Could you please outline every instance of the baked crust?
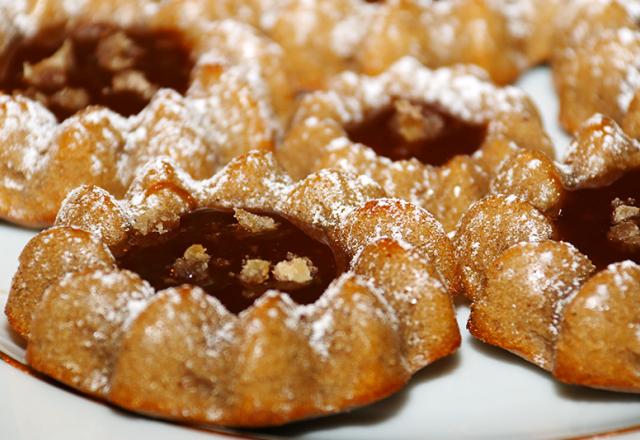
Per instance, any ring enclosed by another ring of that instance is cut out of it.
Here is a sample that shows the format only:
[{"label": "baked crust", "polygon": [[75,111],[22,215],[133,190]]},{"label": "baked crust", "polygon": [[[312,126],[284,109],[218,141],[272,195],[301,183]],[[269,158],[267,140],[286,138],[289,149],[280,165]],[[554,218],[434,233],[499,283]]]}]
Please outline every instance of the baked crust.
[{"label": "baked crust", "polygon": [[[463,281],[472,304],[468,328],[473,335],[488,343],[502,347],[547,370],[562,382],[627,392],[640,392],[637,362],[640,344],[634,324],[640,316],[637,297],[640,266],[631,260],[615,262],[597,271],[591,260],[570,243],[563,242],[558,219],[574,191],[609,187],[627,173],[640,168],[640,144],[628,137],[611,118],[597,115],[586,122],[578,133],[563,163],[555,164],[543,157],[523,152],[507,161],[491,186],[494,194],[476,203],[464,216],[454,241],[463,271]],[[540,187],[544,191],[531,191]]]},{"label": "baked crust", "polygon": [[347,69],[371,75],[383,72],[402,57],[413,56],[432,68],[460,64],[477,64],[487,71],[495,82],[502,84],[512,82],[522,71],[548,57],[552,41],[549,23],[556,6],[556,0],[535,1],[491,0],[454,0],[445,2],[413,0],[370,2],[359,0],[336,0],[311,2],[299,0],[258,7],[263,19],[256,24],[284,48],[290,65],[301,86],[307,90],[322,87],[330,77]]},{"label": "baked crust", "polygon": [[418,0],[382,2],[375,14],[358,57],[363,73],[379,74],[400,58],[407,55],[414,56],[426,65],[433,68],[458,64],[475,64],[487,71],[494,82],[504,84],[512,82],[526,69],[547,58],[550,39],[548,20],[555,8],[555,1],[469,0],[458,0],[443,2],[425,2]]},{"label": "baked crust", "polygon": [[[401,388],[417,370],[454,351],[461,344],[451,296],[460,280],[453,248],[443,229],[426,210],[399,200],[386,198],[383,190],[370,179],[335,170],[320,171],[296,183],[280,170],[270,153],[253,152],[235,159],[210,179],[197,182],[166,159],[159,159],[142,168],[123,199],[117,199],[96,186],[82,186],[69,194],[52,229],[39,233],[24,249],[5,310],[13,329],[28,340],[27,359],[32,367],[76,389],[134,411],[170,419],[231,426],[267,426],[337,412],[378,400]],[[114,261],[132,237],[161,234],[176,227],[182,215],[202,207],[256,209],[274,212],[326,233],[333,249],[347,257],[347,272],[335,279],[315,303],[305,306],[296,305],[286,293],[269,291],[239,315],[230,314],[215,297],[207,296],[200,288],[187,285],[157,292],[136,274],[118,268]]]},{"label": "baked crust", "polygon": [[638,86],[637,41],[639,1],[635,0],[454,0],[447,1],[401,0],[378,2],[355,0],[264,2],[257,0],[237,2],[202,0],[189,0],[189,7],[181,8],[173,1],[175,13],[190,17],[234,18],[254,25],[283,47],[294,89],[305,92],[325,87],[333,76],[346,70],[377,76],[405,56],[412,56],[430,68],[474,63],[484,69],[496,84],[510,84],[527,70],[543,62],[551,64],[560,100],[560,121],[567,131],[574,134],[583,122],[596,113],[608,114],[621,124]]},{"label": "baked crust", "polygon": [[[536,108],[524,93],[514,88],[500,88],[488,82],[483,72],[474,67],[462,66],[430,70],[412,58],[403,58],[387,71],[374,77],[345,73],[335,78],[328,90],[312,93],[303,99],[294,117],[293,123],[277,153],[278,159],[292,176],[299,178],[323,168],[339,168],[370,176],[381,185],[390,195],[411,201],[430,210],[449,232],[454,230],[461,214],[475,201],[487,194],[489,182],[503,160],[511,154],[522,149],[541,151],[543,155],[554,157],[551,143],[543,129]],[[440,167],[424,164],[415,159],[394,160],[378,155],[371,147],[350,140],[347,127],[359,123],[399,99],[428,104],[443,110],[465,122],[486,125],[486,133],[477,151],[471,155],[457,155]]]},{"label": "baked crust", "polygon": [[284,71],[281,48],[261,36],[248,25],[230,21],[208,21],[200,18],[184,21],[177,15],[170,14],[170,4],[161,6],[152,1],[91,1],[86,2],[37,1],[5,6],[2,13],[7,16],[10,23],[0,36],[2,52],[6,56],[13,44],[53,28],[71,31],[98,26],[149,32],[170,31],[179,35],[189,49],[193,63],[188,88],[184,96],[171,89],[161,89],[153,93],[147,106],[136,115],[124,117],[104,107],[92,106],[78,112],[62,122],[40,103],[20,95],[0,95],[0,138],[4,146],[0,154],[0,218],[27,226],[47,226],[52,224],[61,202],[70,190],[82,184],[95,184],[120,197],[138,169],[152,157],[169,156],[195,178],[206,178],[237,155],[253,149],[272,150],[290,111],[293,97]]},{"label": "baked crust", "polygon": [[558,10],[556,21],[557,44],[552,54],[551,63],[555,84],[560,100],[560,122],[569,133],[576,133],[584,122],[596,113],[601,113],[613,118],[619,124],[623,123],[640,82],[640,67],[637,61],[640,49],[640,38],[638,32],[638,14],[640,3],[635,0],[608,0],[600,1],[572,0]]}]

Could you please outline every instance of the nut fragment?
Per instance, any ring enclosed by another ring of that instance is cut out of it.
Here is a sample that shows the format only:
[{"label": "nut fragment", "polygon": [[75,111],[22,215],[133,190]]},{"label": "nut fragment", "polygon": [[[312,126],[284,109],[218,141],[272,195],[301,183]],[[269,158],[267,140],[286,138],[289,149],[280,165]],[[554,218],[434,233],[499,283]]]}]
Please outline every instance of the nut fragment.
[{"label": "nut fragment", "polygon": [[[89,106],[90,102],[90,97],[87,91],[80,88],[64,87],[64,88],[54,93],[49,99],[50,104],[61,107],[71,113],[77,112]],[[46,96],[44,103],[46,106]]]},{"label": "nut fragment", "polygon": [[247,259],[245,262],[239,275],[240,280],[249,284],[261,284],[265,282],[269,279],[269,274],[271,265],[270,262],[262,259]]},{"label": "nut fragment", "polygon": [[424,114],[421,106],[413,103],[405,99],[399,99],[394,102],[395,114],[393,124],[400,135],[408,142],[413,142],[436,137],[444,127],[444,120],[436,113],[430,113]]},{"label": "nut fragment", "polygon": [[277,263],[273,271],[274,276],[278,281],[289,282],[300,284],[305,284],[311,282],[315,273],[317,272],[317,269],[309,258],[303,257],[298,257],[289,253],[288,259]]},{"label": "nut fragment", "polygon": [[208,268],[211,257],[207,253],[205,248],[199,244],[194,244],[185,250],[183,257],[177,259],[173,265],[172,270],[173,275],[178,278],[193,281],[202,281],[208,277]]},{"label": "nut fragment", "polygon": [[624,221],[631,220],[636,217],[640,216],[640,208],[635,205],[635,200],[631,199],[624,201],[617,199],[613,201],[613,213],[612,220],[615,225]]},{"label": "nut fragment", "polygon": [[23,77],[26,83],[47,90],[56,90],[62,88],[67,81],[67,73],[74,65],[73,48],[71,41],[66,40],[62,46],[51,56],[35,64],[25,63],[23,66]]},{"label": "nut fragment", "polygon": [[141,56],[142,50],[129,38],[128,38],[124,32],[117,32],[99,41],[96,51],[98,62],[102,68],[115,72],[122,71],[133,67],[137,59]]},{"label": "nut fragment", "polygon": [[254,214],[242,209],[234,209],[234,214],[236,219],[242,227],[253,233],[257,233],[276,230],[278,226],[277,222],[272,217]]},{"label": "nut fragment", "polygon": [[126,70],[116,74],[112,79],[112,88],[113,92],[118,93],[127,92],[136,94],[146,99],[150,100],[159,89],[147,79],[143,72],[135,70]]},{"label": "nut fragment", "polygon": [[640,208],[635,205],[635,200],[629,199],[623,202],[619,198],[612,202],[613,213],[612,211],[612,225],[607,235],[609,240],[613,242],[617,247],[630,252],[636,252],[640,251]]}]

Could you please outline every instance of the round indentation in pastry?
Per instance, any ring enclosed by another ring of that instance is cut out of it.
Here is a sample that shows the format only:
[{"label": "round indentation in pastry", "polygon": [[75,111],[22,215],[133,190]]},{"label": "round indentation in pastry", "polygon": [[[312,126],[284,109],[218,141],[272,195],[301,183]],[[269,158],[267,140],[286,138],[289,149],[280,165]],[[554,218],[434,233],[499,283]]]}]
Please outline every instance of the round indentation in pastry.
[{"label": "round indentation in pastry", "polygon": [[489,181],[506,158],[519,150],[536,150],[549,157],[554,154],[537,112],[528,96],[514,87],[498,87],[483,78],[483,71],[471,66],[448,67],[433,70],[421,65],[415,58],[406,57],[394,64],[386,71],[376,76],[357,75],[349,71],[335,77],[327,90],[308,94],[302,100],[283,143],[277,149],[279,160],[294,177],[299,178],[323,168],[341,168],[371,177],[391,195],[418,204],[432,212],[448,231],[454,230],[462,214],[476,201],[486,194]]},{"label": "round indentation in pastry", "polygon": [[458,155],[473,155],[482,145],[487,133],[487,124],[469,122],[441,110],[437,107],[423,102],[404,99],[394,99],[391,104],[367,116],[360,122],[346,127],[347,135],[350,140],[370,147],[379,155],[395,161],[415,158],[426,165],[442,166]]},{"label": "round indentation in pastry", "polygon": [[197,210],[182,216],[178,227],[166,233],[144,237],[137,243],[131,246],[116,260],[119,266],[137,273],[157,290],[188,284],[199,286],[208,294],[215,297],[231,312],[238,313],[247,308],[267,291],[274,289],[288,292],[297,304],[309,304],[315,302],[335,278],[344,271],[344,264],[337,260],[333,250],[326,244],[328,240],[317,232],[305,231],[280,215],[239,209],[233,210],[209,209]]},{"label": "round indentation in pastry", "polygon": [[28,226],[50,226],[66,194],[80,184],[93,184],[121,197],[138,168],[157,156],[171,157],[196,180],[210,176],[236,156],[251,150],[272,150],[282,128],[280,124],[288,118],[291,96],[283,66],[280,48],[247,25],[229,20],[211,21],[199,16],[184,17],[173,13],[172,4],[146,0],[105,8],[104,2],[90,1],[72,7],[70,2],[49,2],[46,7],[30,8],[25,4],[15,5],[16,19],[9,24],[0,45],[0,58],[4,63],[0,72],[0,134],[4,140],[0,158],[0,218]]}]

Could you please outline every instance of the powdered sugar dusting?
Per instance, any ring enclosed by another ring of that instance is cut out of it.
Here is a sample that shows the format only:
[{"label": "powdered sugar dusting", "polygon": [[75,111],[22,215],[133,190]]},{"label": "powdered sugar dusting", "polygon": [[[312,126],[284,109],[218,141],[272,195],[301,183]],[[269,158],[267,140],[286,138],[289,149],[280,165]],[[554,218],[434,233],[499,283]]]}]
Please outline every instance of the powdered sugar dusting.
[{"label": "powdered sugar dusting", "polygon": [[[318,157],[313,161],[303,161],[292,172],[303,174],[325,168],[335,168],[368,176],[383,187],[388,195],[408,200],[429,209],[450,229],[454,229],[460,213],[487,191],[484,181],[487,177],[481,165],[485,144],[489,149],[493,138],[506,138],[514,151],[520,147],[511,139],[512,135],[504,121],[522,117],[522,113],[531,114],[531,120],[535,124],[536,115],[531,113],[529,98],[521,91],[512,87],[501,88],[475,75],[478,69],[466,66],[431,70],[423,66],[414,58],[406,57],[393,64],[388,71],[376,76],[360,75],[346,71],[331,82],[329,90],[309,94],[303,100],[294,120],[294,125],[282,147],[283,156],[289,152],[296,157],[301,149],[307,148]],[[356,126],[370,116],[386,110],[396,98],[431,105],[470,124],[487,124],[487,137],[475,154],[435,167],[420,162],[416,159],[392,160],[379,154],[372,148],[349,139],[348,131],[350,127]],[[316,140],[309,134],[319,132],[318,126],[328,127]],[[541,145],[547,140],[540,124],[539,135]],[[457,176],[470,176],[466,180]],[[465,182],[463,186],[457,180]]]},{"label": "powdered sugar dusting", "polygon": [[3,185],[12,190],[23,190],[26,184],[33,179],[35,174],[46,165],[46,153],[51,134],[54,130],[56,122],[54,115],[41,105],[31,100],[20,97],[13,98],[6,95],[0,95],[0,108],[2,108],[2,127],[0,131],[0,140],[3,145],[3,155],[6,171],[4,175]]},{"label": "powdered sugar dusting", "polygon": [[423,67],[415,58],[405,57],[393,64],[388,71],[376,77],[358,77],[351,73],[346,73],[335,80],[333,86],[339,89],[349,89],[342,84],[357,84],[363,93],[354,97],[360,101],[363,108],[359,111],[355,105],[347,106],[356,109],[348,119],[342,119],[342,124],[357,121],[364,114],[384,106],[389,101],[391,96],[401,96],[440,106],[448,112],[464,120],[477,123],[485,123],[500,113],[522,111],[526,95],[515,87],[499,88],[471,74],[458,69],[444,68],[433,70]]},{"label": "powdered sugar dusting", "polygon": [[532,23],[536,16],[536,0],[490,0],[489,3],[496,11],[504,15],[507,21],[509,31],[512,37],[522,39],[530,37],[533,33]]},{"label": "powdered sugar dusting", "polygon": [[[79,183],[110,185],[109,189],[125,187],[130,183],[137,169],[152,157],[166,156],[175,160],[196,179],[209,177],[234,156],[255,148],[270,149],[279,133],[280,127],[273,108],[271,90],[263,74],[263,60],[269,60],[268,54],[280,55],[278,47],[261,38],[250,27],[229,21],[202,26],[201,41],[214,34],[218,46],[209,48],[202,41],[194,43],[194,55],[197,59],[193,83],[185,97],[166,89],[157,92],[147,107],[137,115],[125,118],[106,108],[91,108],[77,114],[61,123],[43,106],[25,97],[0,95],[1,120],[0,139],[6,147],[0,155],[0,191],[7,194],[0,204],[0,216],[19,222],[39,224],[54,216],[64,195]],[[40,9],[30,10],[24,1],[10,7],[23,34],[38,30]],[[84,176],[71,166],[51,170],[60,159],[59,150],[78,146],[89,164]],[[84,14],[85,1],[64,1],[59,5],[61,17],[65,19]],[[70,174],[56,176],[61,185],[68,181],[68,188],[58,188],[38,187],[36,195],[29,192],[38,180],[47,180],[53,171]],[[221,74],[206,86],[202,83],[203,74],[195,72],[210,62]],[[128,14],[136,12],[123,7],[113,17],[115,24],[131,25]],[[137,19],[152,22],[152,15],[161,13],[156,4]]]},{"label": "powdered sugar dusting", "polygon": [[630,139],[614,121],[597,113],[584,123],[579,135],[569,147],[563,164],[557,164],[557,168],[563,177],[565,185],[575,188],[580,188],[596,186],[617,179],[621,173],[633,167],[640,153],[640,144],[634,139]]},{"label": "powdered sugar dusting", "polygon": [[[84,296],[94,301],[89,318],[97,329],[82,344],[83,350],[104,350],[107,358],[94,357],[95,366],[87,369],[73,357],[65,366],[74,372],[71,386],[105,395],[111,392],[113,374],[126,381],[127,371],[111,369],[136,353],[136,349],[162,344],[179,334],[185,350],[194,356],[184,366],[186,375],[166,380],[179,381],[182,388],[213,386],[209,394],[213,400],[226,382],[220,374],[242,356],[242,368],[250,369],[274,358],[270,342],[275,335],[297,334],[301,337],[286,340],[296,346],[296,354],[302,361],[328,369],[339,363],[353,363],[350,353],[370,353],[383,359],[377,368],[392,368],[396,377],[405,377],[434,359],[423,351],[409,361],[407,347],[417,344],[425,337],[419,331],[399,325],[404,304],[413,308],[429,306],[418,302],[413,294],[393,291],[386,282],[358,276],[349,271],[337,278],[314,304],[297,306],[285,292],[269,291],[238,316],[230,315],[217,300],[207,297],[199,288],[188,286],[155,293],[134,274],[122,271],[104,272],[79,277],[71,273],[55,282],[68,295],[61,298],[60,307],[73,311],[79,302],[66,302],[72,296]],[[235,159],[209,180],[196,181],[175,166],[170,159],[160,158],[141,168],[124,200],[115,204],[125,217],[134,219],[149,214],[150,224],[156,223],[177,200],[186,203],[187,209],[210,205],[211,200],[227,200],[223,191],[234,189],[240,207],[247,180],[264,183],[274,197],[282,201],[272,205],[304,224],[307,218],[313,219],[315,227],[330,228],[382,190],[369,178],[332,170],[327,170],[295,184],[277,168],[271,154],[254,152]],[[412,214],[393,226],[393,233],[403,248],[410,249],[410,244],[402,242],[403,228],[420,228],[426,213],[401,200],[379,200],[380,207],[398,205]],[[305,187],[311,191],[326,187],[330,193],[324,196],[328,213],[316,210],[314,200],[303,197]],[[285,382],[280,391],[290,397],[279,409],[290,408],[299,390]],[[230,409],[214,403],[206,412],[214,423]],[[323,389],[310,388],[311,392],[318,392],[317,404],[320,411],[330,411],[323,397]],[[322,374],[303,378],[309,384],[323,388],[326,383]],[[217,380],[194,382],[191,373],[203,374]],[[119,351],[122,335],[128,338],[127,350]],[[369,341],[370,334],[384,341],[381,346]],[[242,393],[241,388],[230,387],[223,392]],[[72,204],[81,198],[68,198],[67,208]],[[83,329],[88,321],[75,323]],[[291,198],[298,198],[297,204],[289,204]],[[275,188],[269,182],[281,182]],[[152,323],[141,329],[142,322]],[[369,357],[358,362],[370,363]],[[307,369],[290,369],[295,373]],[[158,228],[146,231],[164,232]],[[350,343],[356,335],[358,343]],[[100,244],[98,236],[91,239]],[[439,351],[433,358],[443,356]]]}]

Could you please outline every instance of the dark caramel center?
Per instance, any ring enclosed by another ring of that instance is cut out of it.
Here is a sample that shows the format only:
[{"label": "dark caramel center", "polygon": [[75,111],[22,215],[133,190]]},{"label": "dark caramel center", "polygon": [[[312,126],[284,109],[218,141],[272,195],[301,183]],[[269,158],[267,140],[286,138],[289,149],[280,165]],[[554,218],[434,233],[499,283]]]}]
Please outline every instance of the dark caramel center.
[{"label": "dark caramel center", "polygon": [[396,99],[393,104],[369,115],[360,123],[347,127],[348,138],[353,141],[369,146],[378,154],[394,160],[404,160],[414,158],[425,164],[439,166],[446,163],[455,156],[472,154],[480,148],[486,136],[487,128],[485,124],[473,124],[444,112],[432,105],[403,99]]},{"label": "dark caramel center", "polygon": [[118,258],[119,266],[137,273],[157,289],[189,284],[200,286],[209,294],[216,297],[234,314],[247,308],[259,297],[269,289],[276,289],[289,293],[294,301],[300,304],[308,304],[317,300],[327,287],[344,269],[341,259],[336,257],[324,238],[304,231],[285,218],[271,213],[256,213],[243,210],[227,211],[202,208],[182,217],[179,227],[165,234],[142,238],[139,243],[134,244]]},{"label": "dark caramel center", "polygon": [[39,101],[53,112],[60,121],[93,104],[107,107],[125,116],[140,112],[159,88],[167,87],[184,94],[188,88],[192,63],[189,49],[179,33],[167,30],[149,31],[134,29],[121,29],[109,26],[91,25],[71,29],[59,28],[46,29],[33,37],[21,39],[15,42],[3,57],[3,63],[0,73],[0,91],[24,95]]},{"label": "dark caramel center", "polygon": [[631,171],[615,182],[607,187],[591,189],[583,189],[569,192],[557,222],[558,231],[562,240],[571,243],[588,256],[598,269],[606,268],[609,264],[626,260],[630,260],[640,263],[640,171]]}]

